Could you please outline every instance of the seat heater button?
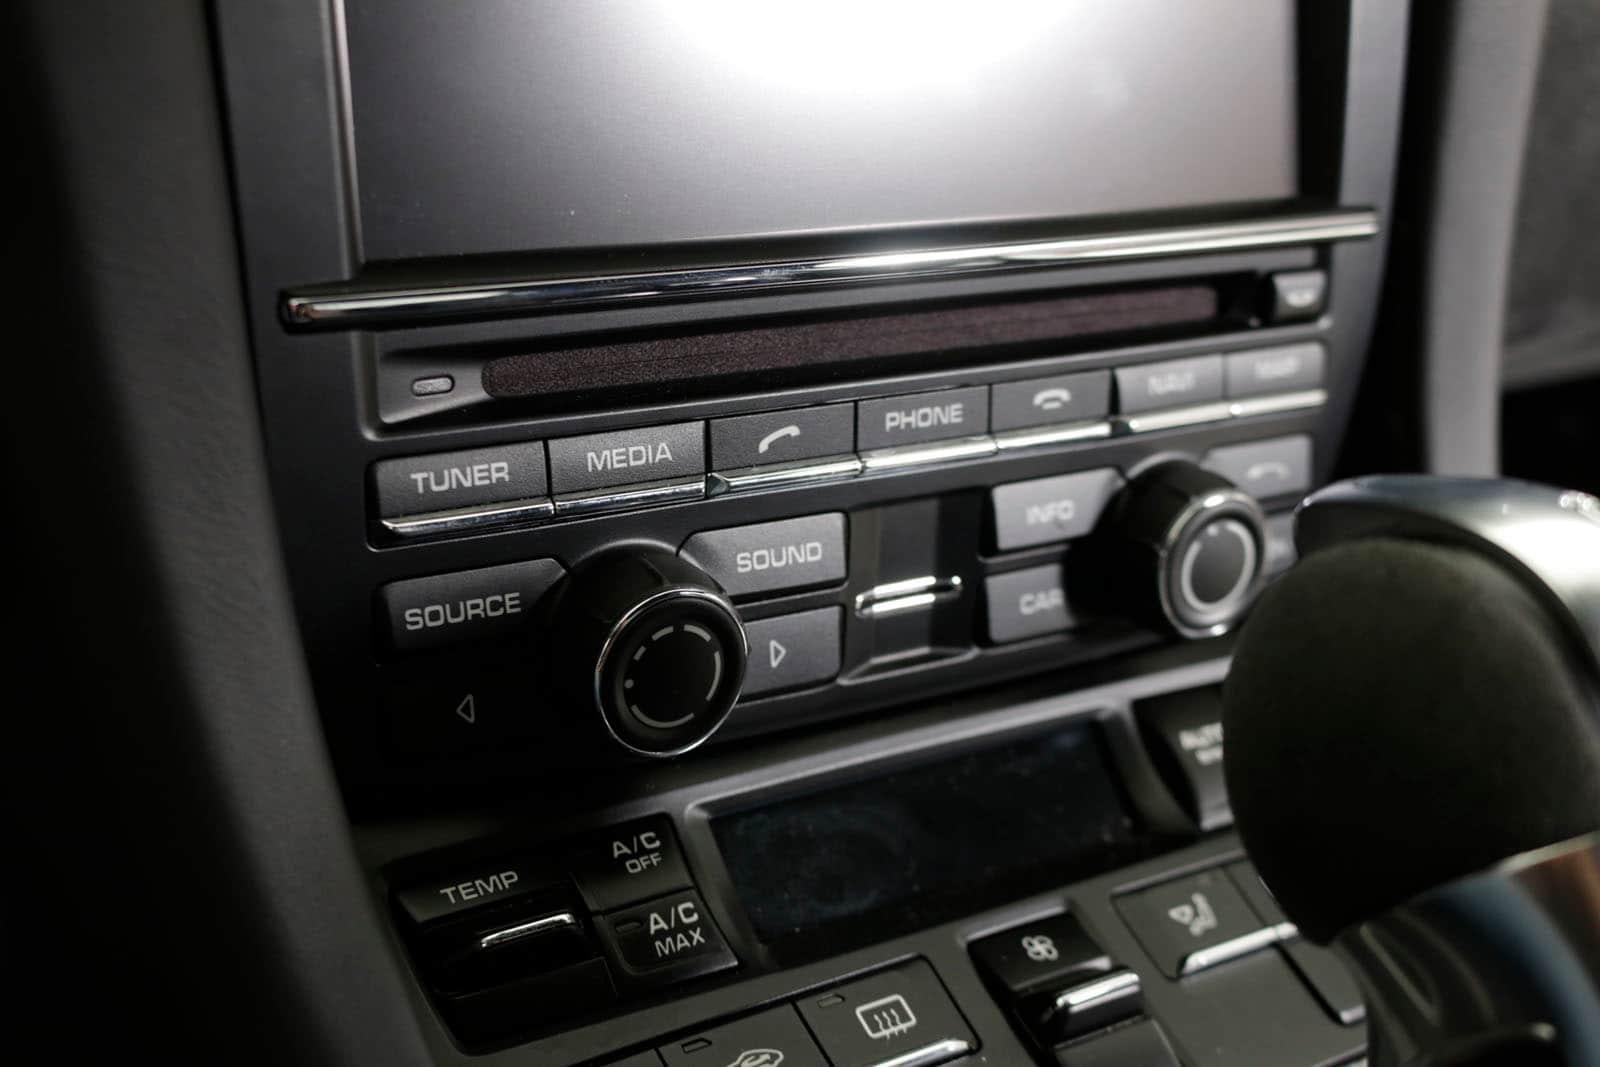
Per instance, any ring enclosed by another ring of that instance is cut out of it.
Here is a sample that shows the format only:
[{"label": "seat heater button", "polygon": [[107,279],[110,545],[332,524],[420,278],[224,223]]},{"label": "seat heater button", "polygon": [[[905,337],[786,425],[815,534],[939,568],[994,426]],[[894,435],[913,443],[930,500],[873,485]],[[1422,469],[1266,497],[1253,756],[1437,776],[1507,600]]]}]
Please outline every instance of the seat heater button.
[{"label": "seat heater button", "polygon": [[1108,501],[1124,483],[1121,475],[1114,469],[1107,468],[996,486],[991,493],[994,515],[996,546],[1002,552],[1084,536],[1093,529]]},{"label": "seat heater button", "polygon": [[829,607],[745,623],[745,629],[749,647],[749,658],[742,693],[747,697],[824,682],[834,678],[841,667],[842,608]]},{"label": "seat heater button", "polygon": [[1220,354],[1118,368],[1115,372],[1120,413],[1129,414],[1201,404],[1222,399],[1223,393],[1223,358]]},{"label": "seat heater button", "polygon": [[989,415],[988,388],[979,386],[907,395],[858,403],[857,444],[862,451],[982,434],[988,429]]},{"label": "seat heater button", "polygon": [[585,900],[594,912],[605,912],[691,886],[692,881],[669,818],[662,814],[632,821],[584,836],[568,855],[568,864]]},{"label": "seat heater button", "polygon": [[802,1016],[834,1067],[872,1067],[892,1063],[926,1067],[976,1051],[979,1044],[930,966],[920,960],[804,997],[797,1001]]},{"label": "seat heater button", "polygon": [[989,637],[992,642],[1001,644],[1070,629],[1077,624],[1067,600],[1064,572],[1060,564],[1042,566],[990,576],[986,580]]},{"label": "seat heater button", "polygon": [[1324,375],[1324,350],[1320,343],[1312,342],[1229,354],[1226,358],[1227,397],[1241,398],[1314,389],[1322,386]]},{"label": "seat heater button", "polygon": [[381,587],[379,597],[388,626],[391,643],[396,651],[409,652],[505,636],[523,630],[536,603],[566,572],[557,562],[547,559],[528,561],[394,582]]},{"label": "seat heater button", "polygon": [[1110,371],[1087,372],[992,385],[991,429],[995,432],[1023,428],[1102,419],[1110,412]]},{"label": "seat heater button", "polygon": [[828,1067],[828,1063],[805,1028],[793,1007],[785,1005],[734,1022],[721,1025],[675,1040],[658,1049],[668,1067],[819,1067]]},{"label": "seat heater button", "polygon": [[1227,958],[1274,944],[1277,936],[1259,920],[1222,870],[1213,870],[1172,881],[1117,898],[1116,905],[1128,925],[1162,972],[1172,978],[1197,970],[1194,960],[1211,961],[1213,950],[1237,944],[1238,952],[1227,954]]},{"label": "seat heater button", "polygon": [[705,470],[704,423],[696,421],[670,425],[617,431],[549,441],[552,487],[555,494],[569,494],[598,489],[703,475]]},{"label": "seat heater button", "polygon": [[1310,437],[1303,435],[1293,435],[1214,449],[1205,456],[1202,466],[1227,478],[1242,490],[1259,499],[1291,494],[1298,495],[1305,493],[1311,486],[1312,450]]},{"label": "seat heater button", "polygon": [[712,469],[721,471],[795,462],[808,459],[848,454],[854,451],[854,413],[849,403],[718,419],[710,423]]},{"label": "seat heater button", "polygon": [[734,597],[843,582],[847,574],[845,516],[837,512],[800,518],[697,533],[686,542],[679,554],[702,568],[730,595]]},{"label": "seat heater button", "polygon": [[736,966],[737,961],[708,914],[698,893],[683,890],[603,917],[598,923],[609,954],[624,976],[635,984],[658,985],[685,980]]},{"label": "seat heater button", "polygon": [[1070,914],[1061,914],[1013,927],[975,942],[969,948],[981,971],[1012,1000],[1046,989],[1059,989],[1071,980],[1109,971],[1113,962],[1103,949],[1092,940],[1076,917]]}]

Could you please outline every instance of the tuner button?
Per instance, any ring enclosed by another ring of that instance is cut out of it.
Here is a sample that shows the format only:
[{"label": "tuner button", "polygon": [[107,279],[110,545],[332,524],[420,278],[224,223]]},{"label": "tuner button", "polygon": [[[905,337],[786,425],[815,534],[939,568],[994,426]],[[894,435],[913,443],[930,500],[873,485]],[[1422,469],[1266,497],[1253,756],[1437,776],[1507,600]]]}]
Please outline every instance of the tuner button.
[{"label": "tuner button", "polygon": [[1184,461],[1168,461],[1138,474],[1111,503],[1086,560],[1096,576],[1091,595],[1104,610],[1127,612],[1188,637],[1216,636],[1229,631],[1252,601],[1262,575],[1266,541],[1264,516],[1255,500],[1221,476]]},{"label": "tuner button", "polygon": [[587,562],[574,571],[554,613],[560,669],[567,676],[568,690],[580,701],[594,706],[610,738],[635,754],[660,757],[682,754],[704,742],[722,725],[740,694],[746,666],[746,637],[736,611],[716,583],[701,570],[663,549],[651,548],[613,551]]}]

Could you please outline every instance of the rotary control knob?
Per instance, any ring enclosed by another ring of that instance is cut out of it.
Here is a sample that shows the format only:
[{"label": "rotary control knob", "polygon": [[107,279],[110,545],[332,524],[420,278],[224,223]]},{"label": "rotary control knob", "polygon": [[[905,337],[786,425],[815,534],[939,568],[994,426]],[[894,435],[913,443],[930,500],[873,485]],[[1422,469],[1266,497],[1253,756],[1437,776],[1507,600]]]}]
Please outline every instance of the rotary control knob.
[{"label": "rotary control knob", "polygon": [[706,573],[663,548],[647,547],[611,551],[586,561],[572,573],[552,613],[557,668],[566,678],[571,696],[595,708],[610,738],[635,754],[658,757],[682,754],[704,742],[722,725],[740,695],[748,651],[743,627],[728,597]]},{"label": "rotary control knob", "polygon": [[1225,634],[1240,618],[1256,593],[1262,576],[1266,542],[1263,513],[1255,500],[1221,476],[1183,460],[1167,460],[1136,475],[1108,507],[1085,563],[1092,573],[1093,597],[1107,610],[1133,614],[1190,638]]}]

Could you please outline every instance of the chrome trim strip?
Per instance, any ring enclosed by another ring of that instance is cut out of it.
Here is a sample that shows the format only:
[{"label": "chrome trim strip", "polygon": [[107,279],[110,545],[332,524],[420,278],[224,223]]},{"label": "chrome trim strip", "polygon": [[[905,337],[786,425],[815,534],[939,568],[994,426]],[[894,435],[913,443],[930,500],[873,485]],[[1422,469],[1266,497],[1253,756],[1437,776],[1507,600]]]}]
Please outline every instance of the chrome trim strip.
[{"label": "chrome trim strip", "polygon": [[1180,976],[1188,976],[1276,944],[1280,940],[1276,927],[1265,927],[1222,943],[1195,951],[1185,956],[1180,967]]},{"label": "chrome trim strip", "polygon": [[1141,980],[1137,973],[1127,968],[1101,978],[1065,990],[1056,996],[1053,1011],[1070,1014],[1130,995],[1141,990]]},{"label": "chrome trim strip", "polygon": [[967,1040],[950,1038],[875,1063],[871,1067],[930,1067],[961,1055],[965,1055],[975,1050]]},{"label": "chrome trim strip", "polygon": [[1082,422],[1050,427],[1036,427],[1003,432],[994,435],[997,446],[1001,452],[1019,449],[1038,447],[1109,437],[1113,431],[1112,423],[1103,421]]},{"label": "chrome trim strip", "polygon": [[1300,935],[1296,923],[1285,921],[1278,924],[1272,928],[1278,942],[1288,942],[1294,940]]},{"label": "chrome trim strip", "polygon": [[1244,417],[1282,412],[1321,406],[1325,404],[1328,398],[1326,390],[1314,389],[1233,401],[1229,404],[1232,417]]},{"label": "chrome trim strip", "polygon": [[480,938],[478,946],[479,950],[487,950],[527,938],[551,930],[561,928],[576,928],[578,924],[575,914],[563,912],[550,915],[495,931]]},{"label": "chrome trim strip", "polygon": [[708,496],[718,496],[726,493],[847,479],[859,475],[864,467],[861,460],[853,455],[825,460],[801,461],[789,464],[746,468],[712,472],[707,478],[706,491]]},{"label": "chrome trim strip", "polygon": [[995,440],[986,434],[922,444],[901,446],[862,453],[860,457],[866,474],[928,464],[991,456],[998,451]]},{"label": "chrome trim strip", "polygon": [[924,609],[960,596],[964,582],[958,574],[943,579],[931,576],[886,583],[857,595],[854,600],[854,612],[860,618],[873,619]]},{"label": "chrome trim strip", "polygon": [[1377,213],[1369,209],[1342,209],[1239,222],[1191,225],[993,245],[906,250],[887,253],[609,275],[364,291],[288,292],[281,307],[287,323],[300,327],[347,328],[402,324],[459,315],[497,316],[591,306],[639,305],[802,287],[826,287],[982,273],[1003,273],[1076,264],[1276,247],[1375,237],[1380,232]]},{"label": "chrome trim strip", "polygon": [[556,498],[554,502],[555,514],[559,517],[579,516],[614,510],[703,498],[707,486],[703,478],[654,484],[640,485],[601,490]]},{"label": "chrome trim strip", "polygon": [[1233,416],[1229,402],[1216,402],[1206,404],[1134,415],[1119,416],[1114,422],[1121,433],[1138,433],[1189,426],[1209,422],[1225,420]]},{"label": "chrome trim strip", "polygon": [[548,500],[532,500],[480,507],[472,507],[408,516],[380,519],[381,525],[391,534],[401,537],[416,537],[518,523],[546,521],[555,514],[555,506]]}]

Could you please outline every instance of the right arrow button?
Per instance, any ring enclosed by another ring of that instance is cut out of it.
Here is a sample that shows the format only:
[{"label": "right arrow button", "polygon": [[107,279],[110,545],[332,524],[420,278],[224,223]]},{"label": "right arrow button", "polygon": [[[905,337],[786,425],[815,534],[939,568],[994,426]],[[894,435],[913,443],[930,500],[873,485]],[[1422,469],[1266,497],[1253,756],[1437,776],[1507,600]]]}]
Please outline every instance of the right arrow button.
[{"label": "right arrow button", "polygon": [[745,628],[752,651],[742,692],[747,697],[819,684],[830,680],[839,673],[841,658],[842,608],[830,607],[746,623]]}]

